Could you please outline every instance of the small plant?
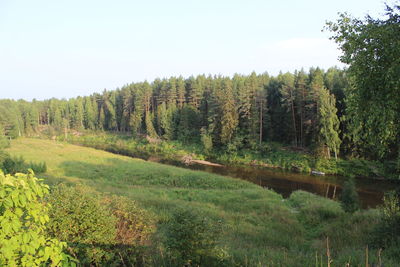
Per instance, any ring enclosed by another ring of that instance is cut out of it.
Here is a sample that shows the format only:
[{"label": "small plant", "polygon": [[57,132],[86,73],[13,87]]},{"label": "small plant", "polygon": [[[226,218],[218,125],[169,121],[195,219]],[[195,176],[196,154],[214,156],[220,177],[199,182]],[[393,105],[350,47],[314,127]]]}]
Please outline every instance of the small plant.
[{"label": "small plant", "polygon": [[220,231],[220,226],[214,223],[208,218],[202,214],[183,208],[177,208],[172,214],[171,218],[166,225],[166,239],[165,245],[173,263],[177,266],[188,265],[193,265],[195,266],[205,264],[208,266],[213,265],[218,254],[217,243]]}]

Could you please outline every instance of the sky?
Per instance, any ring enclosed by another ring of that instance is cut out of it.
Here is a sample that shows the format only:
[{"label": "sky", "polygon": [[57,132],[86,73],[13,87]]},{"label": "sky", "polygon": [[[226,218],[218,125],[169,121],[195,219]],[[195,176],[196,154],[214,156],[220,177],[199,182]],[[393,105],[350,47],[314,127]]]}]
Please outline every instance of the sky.
[{"label": "sky", "polygon": [[348,12],[356,17],[363,17],[367,14],[378,16],[383,13],[384,5],[381,0],[337,0],[333,1],[313,0],[196,0],[141,1],[131,0],[116,0],[112,1],[90,0],[47,1],[41,0],[0,0],[0,98],[27,99],[70,98],[118,88],[129,83],[181,75],[187,77],[200,74],[231,75],[235,73],[248,74],[254,71],[261,73],[267,72],[272,75],[301,68],[307,69],[318,66],[324,69],[334,66],[344,67],[338,60],[340,52],[334,42],[329,39],[330,33],[321,31],[327,21],[337,20],[339,12]]}]

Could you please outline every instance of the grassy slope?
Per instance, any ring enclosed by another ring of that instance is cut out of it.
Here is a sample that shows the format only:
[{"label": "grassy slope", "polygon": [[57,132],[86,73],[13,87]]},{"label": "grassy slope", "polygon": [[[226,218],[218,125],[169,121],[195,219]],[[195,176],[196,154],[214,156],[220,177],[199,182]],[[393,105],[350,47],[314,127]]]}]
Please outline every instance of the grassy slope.
[{"label": "grassy slope", "polygon": [[[319,234],[309,234],[307,228],[303,226],[302,219],[297,210],[280,196],[272,191],[263,189],[253,184],[243,181],[202,172],[198,172],[121,156],[98,150],[48,140],[28,139],[13,140],[12,146],[7,151],[14,155],[21,155],[28,161],[46,161],[48,168],[47,174],[41,176],[47,183],[52,184],[60,182],[81,183],[88,185],[100,191],[113,193],[127,196],[137,201],[144,207],[152,211],[160,223],[167,219],[172,209],[177,206],[188,206],[194,209],[202,209],[212,218],[216,220],[222,220],[224,225],[221,245],[236,261],[253,266],[260,263],[265,264],[289,266],[307,266],[313,263],[316,252],[323,254],[323,244]],[[361,252],[352,251],[360,258]],[[315,199],[313,203],[319,203],[320,199]],[[329,227],[322,226],[329,232]]]},{"label": "grassy slope", "polygon": [[[204,154],[203,147],[199,144],[194,143],[190,144],[184,144],[178,141],[165,141],[155,144],[150,144],[144,139],[133,139],[125,135],[102,132],[86,132],[81,136],[70,135],[68,141],[72,143],[79,144],[104,150],[129,155],[152,155],[156,154],[162,158],[180,160],[183,156],[192,154],[196,159],[206,159],[229,165],[255,165],[277,167],[289,170],[300,171],[308,174],[312,169],[324,172],[328,174],[336,174],[344,176],[393,178],[394,179],[398,178],[393,163],[387,162],[384,164],[379,162],[360,159],[333,159],[315,158],[308,153],[292,151],[292,149],[283,147],[276,143],[263,143],[262,149],[257,151],[249,149],[228,153],[220,151],[214,151],[208,156]],[[58,137],[62,140],[64,136]]]}]

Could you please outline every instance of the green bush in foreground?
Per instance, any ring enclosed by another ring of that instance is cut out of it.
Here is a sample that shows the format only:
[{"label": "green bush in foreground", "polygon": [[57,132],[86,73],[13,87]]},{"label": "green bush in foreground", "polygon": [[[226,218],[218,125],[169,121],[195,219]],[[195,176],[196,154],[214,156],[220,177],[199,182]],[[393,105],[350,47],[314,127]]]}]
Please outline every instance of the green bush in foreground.
[{"label": "green bush in foreground", "polygon": [[17,173],[15,176],[7,175],[0,171],[0,266],[40,266],[44,265],[57,266],[72,266],[76,264],[69,261],[70,257],[62,252],[66,248],[66,244],[48,236],[46,232],[46,224],[49,220],[48,213],[48,206],[41,202],[41,199],[48,194],[48,186],[43,184],[39,179],[35,178],[33,172],[26,174]]},{"label": "green bush in foreground", "polygon": [[172,265],[177,266],[220,266],[223,264],[225,256],[222,250],[217,248],[217,243],[222,229],[219,224],[212,221],[199,211],[193,211],[186,208],[177,208],[172,212],[171,217],[166,224],[166,238],[164,246],[166,247],[168,255]]},{"label": "green bush in foreground", "polygon": [[375,247],[381,248],[385,249],[387,253],[397,260],[400,260],[400,201],[399,197],[394,191],[386,193],[384,197],[384,203],[380,209],[381,214],[381,218],[380,222],[376,226],[373,239],[373,243]]},{"label": "green bush in foreground", "polygon": [[106,266],[123,266],[127,264],[130,266],[139,265],[142,260],[144,246],[148,240],[149,236],[152,231],[152,227],[147,219],[147,214],[132,201],[122,197],[102,195],[87,187],[81,186],[69,187],[62,184],[54,188],[48,200],[52,207],[50,215],[49,232],[53,236],[66,241],[71,249],[72,254],[78,258],[81,264],[85,265]]},{"label": "green bush in foreground", "polygon": [[53,236],[63,240],[67,241],[72,250],[73,255],[77,257],[81,264],[100,264],[101,262],[110,260],[112,257],[108,251],[111,245],[115,244],[114,236],[116,231],[114,226],[116,222],[116,218],[108,213],[107,209],[101,205],[97,198],[83,187],[75,188],[62,185],[53,189],[48,200],[52,207],[50,211],[49,233]]}]

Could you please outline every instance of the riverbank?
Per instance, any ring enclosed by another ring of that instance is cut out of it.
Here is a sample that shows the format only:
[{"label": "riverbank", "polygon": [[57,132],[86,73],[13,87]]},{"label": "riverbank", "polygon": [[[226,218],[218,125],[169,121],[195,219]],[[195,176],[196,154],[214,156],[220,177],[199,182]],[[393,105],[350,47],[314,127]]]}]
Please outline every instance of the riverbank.
[{"label": "riverbank", "polygon": [[[329,247],[331,251],[331,257],[338,266],[344,266],[351,259],[352,264],[365,263],[365,248],[372,233],[379,220],[379,213],[375,210],[363,210],[353,214],[344,213],[339,203],[306,192],[298,191],[285,200],[282,196],[272,191],[242,180],[169,166],[118,155],[99,150],[48,140],[21,138],[13,141],[11,147],[6,151],[15,156],[22,156],[29,161],[45,161],[48,167],[47,173],[39,175],[46,183],[53,185],[62,182],[72,185],[83,184],[97,191],[128,197],[136,202],[147,211],[152,213],[156,222],[156,231],[148,248],[147,261],[152,266],[168,266],[165,251],[166,227],[177,209],[183,208],[197,214],[203,214],[213,227],[221,227],[216,241],[217,247],[214,261],[206,266],[311,266],[315,264],[316,257],[326,262],[326,237],[329,236]],[[370,248],[369,263],[378,263],[377,250]],[[395,266],[394,262],[383,252],[381,257],[386,266]]]},{"label": "riverbank", "polygon": [[294,172],[310,174],[313,171],[321,172],[326,174],[353,177],[367,177],[379,179],[398,179],[398,174],[395,173],[395,168],[394,163],[389,163],[383,164],[380,162],[361,159],[331,159],[317,158],[306,152],[300,151],[274,143],[264,143],[259,150],[250,150],[230,151],[229,153],[225,151],[215,150],[205,154],[200,144],[185,144],[175,141],[167,141],[157,140],[157,142],[150,142],[144,138],[133,138],[129,136],[100,132],[98,133],[87,133],[76,135],[71,135],[66,139],[62,136],[58,137],[58,140],[65,140],[71,143],[95,148],[119,154],[147,159],[146,158],[155,155],[164,159],[182,161],[189,157],[193,160],[203,161],[207,161],[212,164],[253,166],[269,168],[279,168]]}]

